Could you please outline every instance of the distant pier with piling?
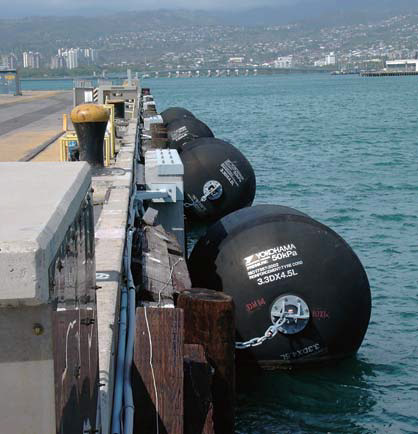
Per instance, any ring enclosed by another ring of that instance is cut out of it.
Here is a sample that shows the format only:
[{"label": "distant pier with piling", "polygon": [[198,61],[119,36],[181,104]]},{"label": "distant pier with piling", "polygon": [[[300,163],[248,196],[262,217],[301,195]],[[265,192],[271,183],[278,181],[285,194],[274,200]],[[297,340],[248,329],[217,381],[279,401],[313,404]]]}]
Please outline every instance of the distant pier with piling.
[{"label": "distant pier with piling", "polygon": [[362,72],[360,75],[363,77],[393,77],[416,76],[418,75],[418,71],[372,71],[368,72]]}]

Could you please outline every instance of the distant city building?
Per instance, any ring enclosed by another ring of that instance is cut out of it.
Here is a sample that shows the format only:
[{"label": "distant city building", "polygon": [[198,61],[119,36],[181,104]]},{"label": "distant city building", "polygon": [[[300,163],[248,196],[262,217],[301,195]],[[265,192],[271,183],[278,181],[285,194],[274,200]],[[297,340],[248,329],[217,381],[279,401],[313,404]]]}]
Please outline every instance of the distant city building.
[{"label": "distant city building", "polygon": [[17,58],[13,53],[9,53],[11,54],[1,55],[0,60],[0,68],[5,69],[16,69],[17,67]]},{"label": "distant city building", "polygon": [[66,57],[67,63],[67,68],[70,69],[74,69],[78,67],[78,49],[75,49],[71,48],[67,53],[67,59]]},{"label": "distant city building", "polygon": [[92,62],[94,63],[98,62],[99,58],[99,53],[97,49],[90,49],[91,57]]},{"label": "distant city building", "polygon": [[23,52],[23,67],[25,68],[29,68],[29,58],[30,54],[33,54],[30,52]]},{"label": "distant city building", "polygon": [[28,52],[23,52],[23,67],[26,68],[30,68],[39,69],[40,67],[40,61],[41,57],[39,52],[32,53],[34,52],[30,51]]},{"label": "distant city building", "polygon": [[334,52],[331,52],[330,54],[325,57],[325,65],[335,65],[336,63],[336,57]]},{"label": "distant city building", "polygon": [[336,56],[334,52],[330,52],[325,58],[318,60],[314,62],[314,66],[318,67],[331,66],[335,66],[336,64]]},{"label": "distant city building", "polygon": [[81,50],[81,52],[83,57],[87,62],[89,64],[96,63],[98,59],[98,52],[96,49],[90,48],[85,48]]},{"label": "distant city building", "polygon": [[228,63],[233,64],[240,64],[244,63],[245,57],[231,57],[228,59]]},{"label": "distant city building", "polygon": [[65,68],[72,69],[78,68],[82,64],[88,64],[88,65],[97,63],[98,59],[98,49],[88,48],[59,48],[57,51],[57,55],[51,57],[50,65],[51,69]]},{"label": "distant city building", "polygon": [[418,60],[416,59],[398,59],[400,60],[386,61],[386,69],[390,71],[409,71],[418,72]]},{"label": "distant city building", "polygon": [[325,60],[323,59],[319,60],[318,60],[314,62],[314,66],[317,67],[321,67],[325,66]]},{"label": "distant city building", "polygon": [[3,55],[0,58],[0,69],[6,69],[8,68],[7,61],[7,56]]},{"label": "distant city building", "polygon": [[33,54],[33,64],[32,68],[39,69],[40,67],[40,61],[41,57],[39,52],[37,52]]},{"label": "distant city building", "polygon": [[51,61],[50,66],[51,69],[62,69],[66,67],[66,63],[64,57],[60,55],[57,54],[57,55],[51,57]]},{"label": "distant city building", "polygon": [[275,68],[292,68],[294,64],[293,60],[293,56],[287,56],[283,57],[278,57],[273,63]]}]

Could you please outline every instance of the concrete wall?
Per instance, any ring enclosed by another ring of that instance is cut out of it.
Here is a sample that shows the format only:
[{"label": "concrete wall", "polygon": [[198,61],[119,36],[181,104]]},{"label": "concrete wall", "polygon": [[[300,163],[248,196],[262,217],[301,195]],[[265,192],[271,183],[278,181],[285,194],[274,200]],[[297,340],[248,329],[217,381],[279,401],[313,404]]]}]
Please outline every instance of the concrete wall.
[{"label": "concrete wall", "polygon": [[[54,313],[58,318],[65,309],[57,313],[57,300],[55,289],[51,287],[50,272],[54,267],[57,256],[66,242],[68,233],[85,201],[90,189],[90,169],[86,163],[1,163],[0,168],[0,182],[7,187],[0,190],[0,219],[2,223],[0,229],[0,432],[5,434],[42,433],[56,433],[60,399],[56,392],[57,353],[66,367],[67,354],[78,352],[78,344],[70,346],[65,340],[53,340],[57,335],[53,322]],[[84,252],[84,246],[80,243],[80,249]]]},{"label": "concrete wall", "polygon": [[[54,365],[52,346],[52,308],[50,304],[36,307],[4,308],[0,310],[0,414],[1,426],[0,431],[5,434],[42,433],[54,433],[56,424],[55,409]],[[39,335],[35,334],[34,327],[35,323],[43,326],[43,333]]]}]

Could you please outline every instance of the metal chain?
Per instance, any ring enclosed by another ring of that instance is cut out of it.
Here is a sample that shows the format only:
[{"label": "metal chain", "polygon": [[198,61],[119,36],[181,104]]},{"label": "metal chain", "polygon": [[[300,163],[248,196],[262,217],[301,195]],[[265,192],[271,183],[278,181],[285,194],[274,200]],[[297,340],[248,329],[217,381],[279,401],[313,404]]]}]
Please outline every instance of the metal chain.
[{"label": "metal chain", "polygon": [[262,337],[256,337],[244,342],[235,342],[235,349],[244,349],[261,345],[267,340],[274,338],[277,334],[281,326],[285,323],[286,319],[286,312],[283,312],[277,320],[273,325],[269,326]]}]

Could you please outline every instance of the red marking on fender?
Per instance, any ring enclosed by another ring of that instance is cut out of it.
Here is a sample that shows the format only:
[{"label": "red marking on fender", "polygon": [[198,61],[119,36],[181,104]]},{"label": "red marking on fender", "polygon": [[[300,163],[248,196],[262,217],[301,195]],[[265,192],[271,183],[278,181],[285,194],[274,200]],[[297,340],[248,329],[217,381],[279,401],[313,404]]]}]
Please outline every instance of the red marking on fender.
[{"label": "red marking on fender", "polygon": [[264,305],[266,305],[265,299],[264,298],[260,298],[252,301],[246,304],[246,309],[249,313],[260,307],[261,307]]},{"label": "red marking on fender", "polygon": [[312,317],[318,319],[329,319],[329,312],[326,310],[314,310],[312,313]]}]

